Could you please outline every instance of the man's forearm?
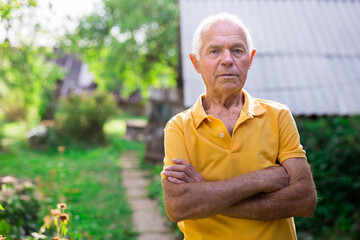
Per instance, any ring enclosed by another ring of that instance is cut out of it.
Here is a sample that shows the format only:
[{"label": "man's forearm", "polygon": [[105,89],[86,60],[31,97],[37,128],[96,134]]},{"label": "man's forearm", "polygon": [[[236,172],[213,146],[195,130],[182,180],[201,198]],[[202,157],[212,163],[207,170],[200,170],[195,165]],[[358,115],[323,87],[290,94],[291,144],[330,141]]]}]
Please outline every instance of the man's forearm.
[{"label": "man's forearm", "polygon": [[271,220],[292,217],[300,216],[304,217],[308,217],[312,215],[316,205],[316,201],[313,195],[298,194],[294,193],[294,186],[289,186],[289,187],[281,189],[275,192],[269,193],[261,193],[239,202],[233,205],[221,212],[221,214],[232,217],[251,219],[258,220]]},{"label": "man's forearm", "polygon": [[[289,161],[285,164],[290,174],[290,186],[286,187],[274,192],[268,193],[261,193],[239,202],[224,210],[221,214],[228,216],[242,218],[258,220],[270,220],[297,216],[308,217],[312,215],[316,206],[316,190],[312,179],[310,170],[305,159],[297,159]],[[295,168],[297,172],[301,172],[301,177],[298,177],[299,174],[293,173]]]},{"label": "man's forearm", "polygon": [[[195,219],[208,217],[217,214],[235,204],[260,192],[269,192],[277,190],[288,185],[288,176],[285,170],[281,167],[277,167],[251,172],[227,180],[212,182],[198,181],[193,181],[191,175],[192,166],[188,164],[183,165],[179,164],[178,166],[172,166],[163,172],[169,179],[163,179],[164,197],[165,206],[168,216],[172,221],[177,222],[186,219]],[[170,178],[176,178],[175,182]],[[184,182],[186,183],[176,184],[179,182]]]},{"label": "man's forearm", "polygon": [[237,178],[214,182],[199,182],[179,184],[170,183],[167,179],[163,179],[163,185],[164,189],[168,189],[164,193],[164,201],[168,216],[172,221],[177,222],[186,219],[195,219],[204,218],[215,215],[238,202],[252,196],[257,193],[263,191],[263,187],[260,182],[253,181],[249,183],[250,176],[237,177]]}]

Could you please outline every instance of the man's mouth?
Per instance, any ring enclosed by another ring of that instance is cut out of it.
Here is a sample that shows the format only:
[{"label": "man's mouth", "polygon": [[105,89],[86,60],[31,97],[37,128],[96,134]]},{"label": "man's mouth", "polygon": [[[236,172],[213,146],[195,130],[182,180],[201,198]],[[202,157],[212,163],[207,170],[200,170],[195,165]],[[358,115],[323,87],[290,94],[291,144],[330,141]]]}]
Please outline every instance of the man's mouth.
[{"label": "man's mouth", "polygon": [[218,75],[219,76],[226,76],[224,77],[229,76],[239,76],[237,74],[233,73],[223,73]]}]

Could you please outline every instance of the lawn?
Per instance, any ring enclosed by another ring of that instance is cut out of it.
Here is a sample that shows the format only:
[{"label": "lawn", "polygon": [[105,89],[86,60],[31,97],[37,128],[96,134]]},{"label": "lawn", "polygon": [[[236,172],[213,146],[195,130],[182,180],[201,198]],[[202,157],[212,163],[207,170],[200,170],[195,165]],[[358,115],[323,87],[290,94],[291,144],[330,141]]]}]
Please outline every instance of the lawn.
[{"label": "lawn", "polygon": [[18,137],[25,135],[19,133],[19,129],[24,129],[21,124],[10,124],[4,128],[5,142],[9,142],[0,153],[0,176],[11,175],[21,179],[30,179],[37,182],[43,194],[43,204],[41,216],[46,215],[51,208],[55,208],[57,203],[66,202],[68,206],[67,212],[70,213],[70,231],[74,235],[83,236],[76,238],[89,240],[96,239],[135,239],[135,234],[132,229],[131,220],[131,211],[126,199],[125,192],[121,181],[121,153],[128,150],[137,150],[142,154],[144,146],[143,142],[129,142],[124,139],[125,124],[123,119],[115,119],[104,126],[107,134],[107,143],[102,146],[81,146],[74,144],[66,147],[62,155],[56,148],[41,151],[28,148],[26,140]]}]

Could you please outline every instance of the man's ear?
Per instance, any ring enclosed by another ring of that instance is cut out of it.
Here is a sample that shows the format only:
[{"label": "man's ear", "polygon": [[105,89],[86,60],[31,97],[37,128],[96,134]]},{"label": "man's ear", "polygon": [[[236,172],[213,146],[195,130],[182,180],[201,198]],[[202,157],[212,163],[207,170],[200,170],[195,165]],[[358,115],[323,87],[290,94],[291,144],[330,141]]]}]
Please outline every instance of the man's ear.
[{"label": "man's ear", "polygon": [[198,61],[195,55],[196,54],[191,54],[193,53],[189,54],[189,56],[194,67],[198,74],[199,72],[200,74],[200,70],[198,65]]},{"label": "man's ear", "polygon": [[254,56],[256,52],[256,49],[253,49],[251,53],[251,61],[248,69],[250,70],[250,68],[252,64]]}]

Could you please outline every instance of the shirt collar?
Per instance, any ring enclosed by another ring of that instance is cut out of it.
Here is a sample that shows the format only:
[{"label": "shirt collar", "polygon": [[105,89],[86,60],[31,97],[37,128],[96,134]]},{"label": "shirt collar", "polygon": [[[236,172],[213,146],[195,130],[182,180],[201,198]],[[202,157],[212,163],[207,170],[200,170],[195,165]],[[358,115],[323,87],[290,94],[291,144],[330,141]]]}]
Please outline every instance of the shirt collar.
[{"label": "shirt collar", "polygon": [[[245,113],[247,115],[252,117],[257,116],[263,114],[266,110],[266,109],[262,107],[260,103],[255,99],[247,92],[243,89],[242,91],[243,95],[244,93],[245,103],[241,112],[241,114]],[[195,127],[198,128],[202,121],[208,117],[210,115],[207,115],[203,107],[202,101],[205,96],[205,94],[201,94],[198,98],[196,102],[191,109],[192,116],[194,120]]]},{"label": "shirt collar", "polygon": [[191,109],[192,116],[194,120],[195,127],[198,128],[198,127],[203,120],[208,117],[208,116],[205,111],[203,107],[202,101],[205,96],[205,94],[203,94],[199,96],[196,102]]},{"label": "shirt collar", "polygon": [[251,116],[257,116],[262,114],[267,111],[266,110],[257,100],[258,99],[254,99],[248,92],[243,89],[242,92],[244,95],[245,99],[245,103],[243,107],[242,112],[244,112]]}]

